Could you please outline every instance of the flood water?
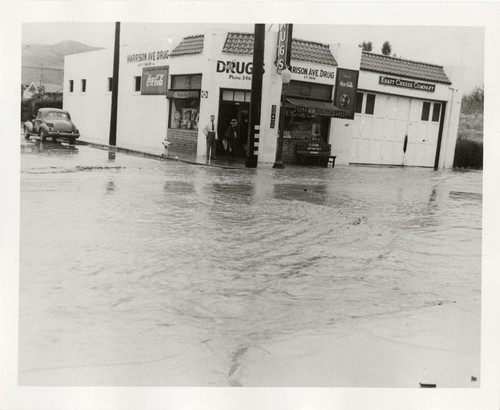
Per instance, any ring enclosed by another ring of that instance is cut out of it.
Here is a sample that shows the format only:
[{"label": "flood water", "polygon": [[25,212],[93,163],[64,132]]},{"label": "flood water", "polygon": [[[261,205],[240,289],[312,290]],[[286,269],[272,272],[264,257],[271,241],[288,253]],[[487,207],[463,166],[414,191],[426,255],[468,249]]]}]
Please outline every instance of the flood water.
[{"label": "flood water", "polygon": [[460,303],[480,312],[482,172],[433,171],[429,169],[340,166],[333,168],[293,167],[277,170],[261,165],[256,169],[224,169],[139,157],[117,152],[115,159],[108,159],[108,151],[88,147],[36,142],[21,145],[21,226],[19,343],[19,383],[31,385],[109,385],[220,386],[239,385],[230,377],[237,366],[245,366],[245,350],[300,333],[314,335],[343,324],[404,311],[414,311],[442,303]]}]

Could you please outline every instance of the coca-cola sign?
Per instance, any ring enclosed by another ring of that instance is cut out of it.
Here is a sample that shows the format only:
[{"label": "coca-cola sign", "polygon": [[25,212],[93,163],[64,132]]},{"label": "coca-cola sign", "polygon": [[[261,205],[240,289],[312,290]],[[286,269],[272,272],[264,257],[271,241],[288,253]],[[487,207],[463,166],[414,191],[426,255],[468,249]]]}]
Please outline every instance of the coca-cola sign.
[{"label": "coca-cola sign", "polygon": [[344,118],[353,119],[354,115],[358,77],[358,71],[338,68],[335,89],[334,105],[342,110],[345,114]]},{"label": "coca-cola sign", "polygon": [[144,67],[142,72],[142,76],[141,95],[166,95],[168,82],[168,66],[162,66],[158,67]]}]

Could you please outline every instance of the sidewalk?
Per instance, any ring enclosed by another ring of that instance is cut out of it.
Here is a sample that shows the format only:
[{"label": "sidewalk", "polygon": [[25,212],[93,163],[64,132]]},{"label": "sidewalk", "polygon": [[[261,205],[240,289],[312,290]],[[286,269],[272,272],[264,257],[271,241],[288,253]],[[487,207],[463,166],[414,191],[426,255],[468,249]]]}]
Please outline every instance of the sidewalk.
[{"label": "sidewalk", "polygon": [[216,167],[233,169],[238,168],[246,168],[245,164],[246,160],[245,158],[235,158],[234,161],[230,161],[228,157],[224,155],[219,155],[217,159],[213,160],[214,159],[207,160],[205,155],[187,154],[169,150],[167,154],[162,154],[163,158],[171,160],[176,160],[192,164],[210,166],[216,166]]}]

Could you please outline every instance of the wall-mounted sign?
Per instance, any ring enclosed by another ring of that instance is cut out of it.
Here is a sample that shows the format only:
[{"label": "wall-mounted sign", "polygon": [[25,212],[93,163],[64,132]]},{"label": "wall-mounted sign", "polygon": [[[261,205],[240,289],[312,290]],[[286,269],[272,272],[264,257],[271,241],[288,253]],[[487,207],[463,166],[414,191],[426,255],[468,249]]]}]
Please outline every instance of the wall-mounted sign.
[{"label": "wall-mounted sign", "polygon": [[303,75],[304,79],[315,80],[318,78],[329,78],[333,79],[335,76],[335,71],[303,67],[299,66],[291,66],[290,71],[294,74]]},{"label": "wall-mounted sign", "polygon": [[277,63],[276,61],[277,68],[277,72],[279,75],[283,69],[290,64],[291,49],[292,39],[292,32],[293,28],[292,24],[281,24],[279,28],[278,36],[277,53]]},{"label": "wall-mounted sign", "polygon": [[200,92],[199,90],[195,91],[180,91],[168,90],[166,94],[167,98],[186,99],[191,99],[200,98]]},{"label": "wall-mounted sign", "polygon": [[165,95],[167,90],[167,86],[169,66],[161,66],[159,67],[144,67],[142,70],[142,74],[141,95]]},{"label": "wall-mounted sign", "polygon": [[337,73],[337,77],[335,87],[334,105],[340,108],[346,112],[345,117],[346,118],[354,119],[354,114],[359,71],[351,70],[338,68]]},{"label": "wall-mounted sign", "polygon": [[226,61],[218,60],[216,66],[216,72],[229,74],[229,79],[240,80],[246,80],[251,81],[252,77],[253,67],[253,62],[237,61],[238,60]]},{"label": "wall-mounted sign", "polygon": [[139,66],[150,66],[154,65],[158,61],[163,62],[169,59],[170,55],[170,50],[161,50],[159,51],[152,51],[136,53],[127,55],[127,63],[139,63]]},{"label": "wall-mounted sign", "polygon": [[208,91],[201,91],[201,98],[208,98]]},{"label": "wall-mounted sign", "polygon": [[276,112],[277,107],[276,105],[272,105],[271,114],[270,128],[275,128]]},{"label": "wall-mounted sign", "polygon": [[379,76],[379,84],[398,87],[406,88],[424,91],[431,92],[435,92],[435,84],[423,83],[412,80],[406,80],[398,78],[389,77],[383,76]]}]

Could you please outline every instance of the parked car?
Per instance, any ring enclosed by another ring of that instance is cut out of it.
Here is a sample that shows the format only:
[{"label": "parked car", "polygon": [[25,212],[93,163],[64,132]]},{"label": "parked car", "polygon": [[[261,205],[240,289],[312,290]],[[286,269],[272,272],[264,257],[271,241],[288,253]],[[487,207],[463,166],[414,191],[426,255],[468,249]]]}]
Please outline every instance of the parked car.
[{"label": "parked car", "polygon": [[74,144],[76,139],[80,137],[79,131],[72,121],[69,112],[61,109],[53,108],[40,108],[37,113],[36,117],[31,121],[26,121],[24,124],[24,136],[27,140],[32,136],[38,136],[41,141],[46,141],[47,137],[50,137],[54,142],[60,139],[67,140],[70,144]]}]

